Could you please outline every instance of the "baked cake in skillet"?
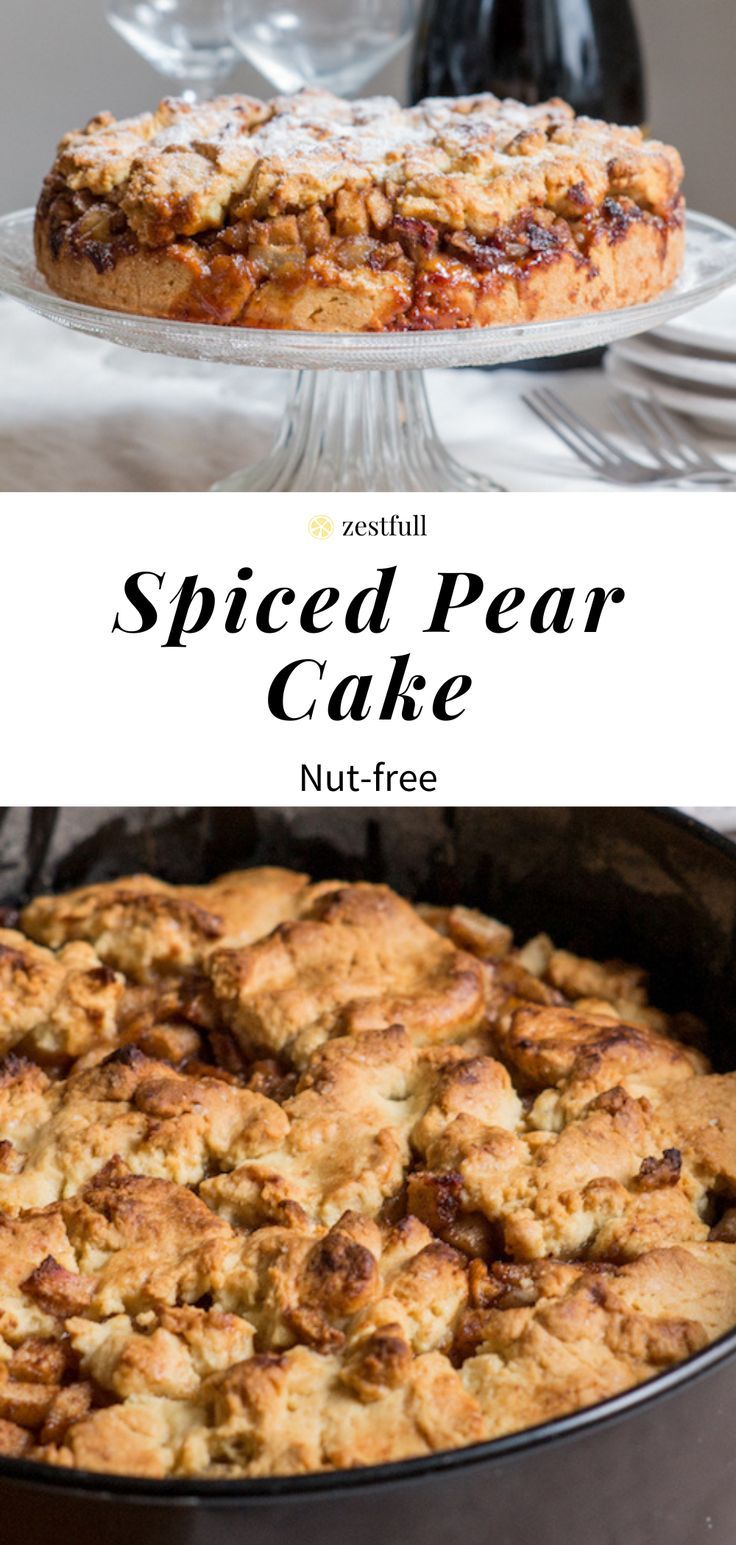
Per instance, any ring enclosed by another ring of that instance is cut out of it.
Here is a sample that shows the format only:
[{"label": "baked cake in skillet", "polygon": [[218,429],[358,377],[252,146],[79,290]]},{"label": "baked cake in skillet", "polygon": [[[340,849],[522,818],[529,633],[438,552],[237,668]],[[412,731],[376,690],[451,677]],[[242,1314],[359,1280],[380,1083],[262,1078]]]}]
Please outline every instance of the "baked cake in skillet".
[{"label": "baked cake in skillet", "polygon": [[416,908],[383,885],[320,883],[282,869],[256,869],[190,888],[139,876],[35,900],[0,932],[0,1454],[84,1469],[146,1476],[257,1477],[369,1465],[466,1445],[536,1425],[621,1392],[696,1352],[736,1323],[736,1075],[711,1073],[697,1022],[652,1008],[643,971],[619,962],[600,964],[557,949],[545,934],[518,948],[508,927],[467,908]]},{"label": "baked cake in skillet", "polygon": [[560,99],[530,107],[489,96],[427,101],[406,110],[389,98],[349,102],[315,90],[267,102],[229,95],[199,106],[166,98],[154,112],[120,122],[104,112],[62,140],[37,208],[36,248],[39,267],[54,290],[72,300],[137,314],[245,327],[325,332],[403,332],[532,322],[644,303],[672,285],[684,259],[682,165],[677,151],[634,130],[579,117]]}]

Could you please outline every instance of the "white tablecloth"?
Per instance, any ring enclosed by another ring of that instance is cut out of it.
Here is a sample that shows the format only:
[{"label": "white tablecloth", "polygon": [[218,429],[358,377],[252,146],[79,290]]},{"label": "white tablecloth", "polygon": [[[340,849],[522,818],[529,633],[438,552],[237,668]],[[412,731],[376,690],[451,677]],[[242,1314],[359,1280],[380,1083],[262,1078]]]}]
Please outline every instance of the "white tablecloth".
[{"label": "white tablecloth", "polygon": [[[278,425],[289,378],[283,372],[207,366],[132,353],[68,331],[4,299],[0,300],[0,488],[4,491],[197,491],[256,459],[268,449]],[[610,428],[605,405],[610,390],[600,369],[556,371],[538,375],[510,369],[431,372],[428,379],[433,407],[445,442],[464,463],[493,473],[504,486],[515,491],[599,488],[521,401],[521,394],[536,385],[558,386],[571,403]],[[710,443],[722,456],[729,447],[718,441]]]}]

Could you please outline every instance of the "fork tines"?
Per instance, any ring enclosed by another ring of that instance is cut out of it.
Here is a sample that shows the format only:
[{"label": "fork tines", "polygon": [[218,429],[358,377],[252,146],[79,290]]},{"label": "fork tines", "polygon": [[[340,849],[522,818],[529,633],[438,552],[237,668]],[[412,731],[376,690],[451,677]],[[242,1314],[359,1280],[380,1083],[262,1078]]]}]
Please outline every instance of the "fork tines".
[{"label": "fork tines", "polygon": [[549,388],[541,388],[524,395],[523,400],[574,454],[599,477],[617,484],[641,484],[691,481],[723,487],[736,485],[736,476],[699,444],[681,422],[656,400],[615,396],[610,404],[618,423],[634,446],[646,459],[634,457]]}]

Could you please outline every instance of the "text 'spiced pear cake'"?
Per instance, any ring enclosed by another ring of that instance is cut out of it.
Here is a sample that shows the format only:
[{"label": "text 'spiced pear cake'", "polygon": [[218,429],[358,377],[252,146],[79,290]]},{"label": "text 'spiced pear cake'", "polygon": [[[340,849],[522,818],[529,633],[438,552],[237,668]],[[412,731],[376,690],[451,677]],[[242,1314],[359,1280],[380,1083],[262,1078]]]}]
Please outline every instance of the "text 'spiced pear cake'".
[{"label": "text 'spiced pear cake'", "polygon": [[529,322],[644,303],[674,283],[685,249],[681,160],[674,148],[643,138],[640,131],[579,117],[560,99],[530,107],[490,96],[429,100],[407,110],[388,98],[349,102],[319,91],[266,101],[229,95],[199,106],[166,98],[154,112],[119,122],[106,112],[63,139],[37,208],[36,245],[38,264],[53,289],[73,300],[134,313],[226,325],[325,332],[422,331]]},{"label": "text 'spiced pear cake'", "polygon": [[173,886],[143,875],[35,899],[0,931],[0,1454],[88,1470],[150,1477],[261,1477],[376,1464],[476,1443],[533,1426],[620,1393],[688,1357],[736,1324],[736,1075],[711,1072],[698,1021],[653,1008],[642,969],[576,957],[541,935],[519,948],[505,925],[468,908],[415,907],[383,885],[320,883],[282,869],[254,869],[199,886]]}]

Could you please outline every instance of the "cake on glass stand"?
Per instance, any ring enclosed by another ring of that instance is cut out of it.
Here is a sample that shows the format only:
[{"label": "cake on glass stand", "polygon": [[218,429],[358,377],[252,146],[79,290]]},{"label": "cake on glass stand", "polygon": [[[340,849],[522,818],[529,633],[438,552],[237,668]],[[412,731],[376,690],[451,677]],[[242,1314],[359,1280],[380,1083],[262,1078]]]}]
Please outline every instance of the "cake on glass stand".
[{"label": "cake on glass stand", "polygon": [[[613,292],[622,300],[653,292],[652,285],[619,288],[615,252],[628,243],[629,215],[597,186],[636,187],[633,271],[637,266],[637,223],[649,249],[683,245],[678,189],[683,170],[676,151],[631,131],[581,119],[556,100],[533,109],[489,98],[424,103],[406,113],[386,98],[354,103],[323,94],[356,91],[406,43],[417,20],[418,0],[274,0],[107,0],[109,20],[155,67],[188,88],[193,102],[164,101],[154,113],[118,124],[106,114],[64,140],[39,204],[38,259],[56,294],[35,265],[32,210],[0,219],[0,288],[52,321],[191,370],[234,365],[296,372],[275,444],[263,460],[217,483],[226,491],[481,491],[498,485],[454,459],[432,414],[425,384],[426,370],[500,365],[582,352],[663,324],[705,301],[736,280],[736,233],[710,217],[688,213],[685,264],[673,288],[644,303],[601,310]],[[522,284],[517,308],[498,305],[493,325],[471,326],[462,309],[443,317],[433,286],[485,263],[481,247],[490,203],[506,210],[497,279],[515,286],[520,238],[543,268],[560,237],[549,227],[557,212],[571,242],[573,223],[607,208],[602,265],[583,230],[564,257],[584,300],[565,319],[541,321]],[[254,307],[272,289],[291,297],[299,286],[326,328],[324,276],[336,262],[343,291],[406,292],[407,331],[395,330],[396,317],[341,315],[342,331],[311,331],[296,308],[276,316],[241,305],[212,325],[229,284],[255,286]],[[285,93],[307,85],[313,94],[264,104],[242,96],[203,101],[230,69],[237,50]],[[547,227],[516,228],[538,205],[540,175],[548,180]],[[175,306],[167,300],[185,276],[194,296],[211,283],[207,299]],[[171,317],[136,314],[144,291],[149,312],[170,311]],[[678,266],[662,256],[662,283],[667,283]],[[567,188],[570,167],[588,179]],[[340,202],[361,203],[362,221]],[[612,253],[613,281],[601,276]],[[161,282],[161,302],[145,289]]]}]

